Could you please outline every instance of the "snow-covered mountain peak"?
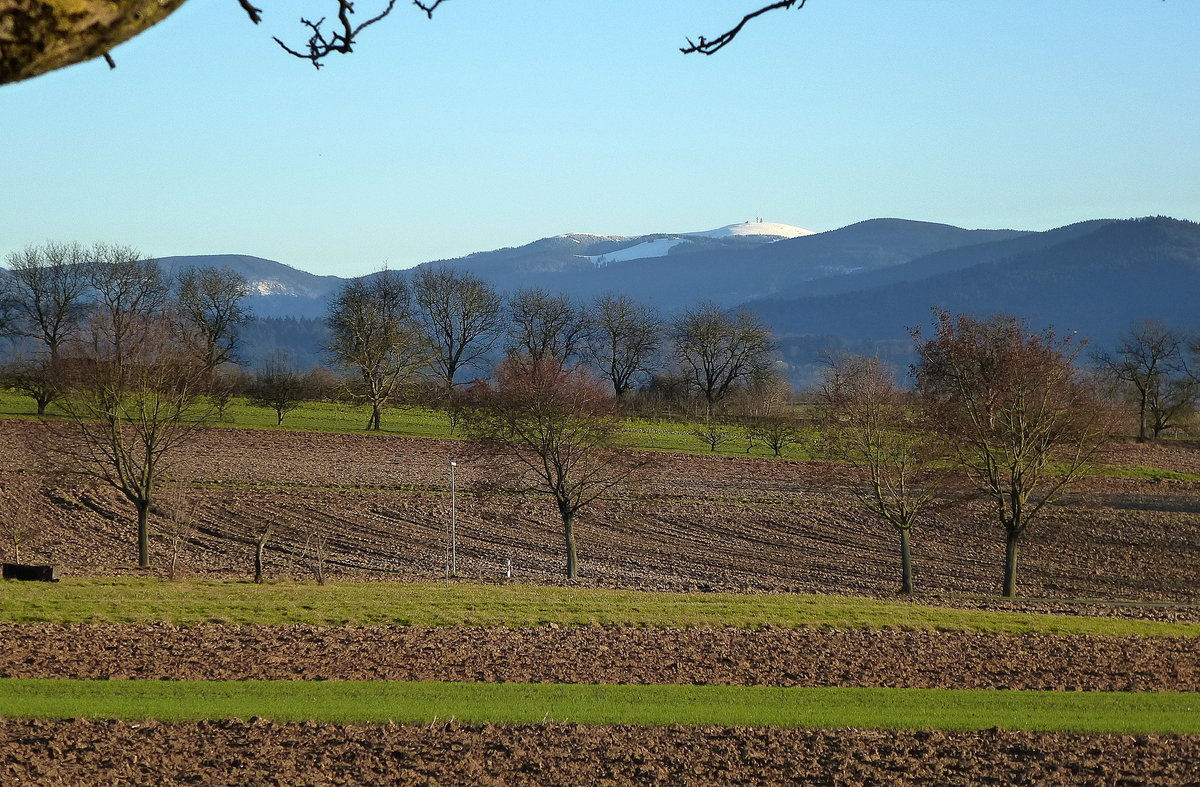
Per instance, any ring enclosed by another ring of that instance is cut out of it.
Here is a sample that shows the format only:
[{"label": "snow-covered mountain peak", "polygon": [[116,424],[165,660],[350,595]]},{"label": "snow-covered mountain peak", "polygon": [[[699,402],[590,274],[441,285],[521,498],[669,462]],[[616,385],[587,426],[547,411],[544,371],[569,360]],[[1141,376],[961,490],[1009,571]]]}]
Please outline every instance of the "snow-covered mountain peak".
[{"label": "snow-covered mountain peak", "polygon": [[816,234],[814,231],[792,225],[756,220],[728,225],[713,230],[689,233],[686,235],[714,238],[723,238],[739,236],[764,236],[780,238],[792,238]]},{"label": "snow-covered mountain peak", "polygon": [[573,241],[577,243],[592,243],[602,241],[622,241],[630,239],[626,236],[599,235],[590,233],[565,233],[556,237]]}]

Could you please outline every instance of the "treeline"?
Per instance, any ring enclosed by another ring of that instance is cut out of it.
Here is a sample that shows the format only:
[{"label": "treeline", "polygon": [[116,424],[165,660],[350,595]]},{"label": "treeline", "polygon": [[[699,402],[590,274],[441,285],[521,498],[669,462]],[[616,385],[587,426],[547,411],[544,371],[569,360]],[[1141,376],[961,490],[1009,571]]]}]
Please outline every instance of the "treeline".
[{"label": "treeline", "polygon": [[[324,324],[323,359],[333,373],[306,370],[287,349],[268,352],[250,373],[226,370],[230,384],[256,402],[275,409],[280,418],[306,398],[340,397],[361,402],[370,409],[367,429],[379,429],[381,412],[390,405],[414,403],[451,408],[456,394],[474,379],[489,378],[500,361],[510,357],[554,358],[568,366],[589,369],[629,409],[712,415],[751,389],[763,390],[775,401],[786,386],[779,373],[774,342],[769,330],[749,311],[730,313],[705,302],[669,318],[625,295],[602,295],[586,303],[538,288],[522,289],[505,298],[479,276],[452,268],[422,268],[410,280],[389,270],[348,282],[333,300]],[[316,325],[296,322],[311,333]]]}]

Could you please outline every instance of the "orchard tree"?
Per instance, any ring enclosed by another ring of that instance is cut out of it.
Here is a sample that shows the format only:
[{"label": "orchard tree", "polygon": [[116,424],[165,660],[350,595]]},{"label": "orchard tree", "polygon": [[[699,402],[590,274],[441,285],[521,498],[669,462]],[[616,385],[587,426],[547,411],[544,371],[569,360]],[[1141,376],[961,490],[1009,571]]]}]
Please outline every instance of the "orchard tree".
[{"label": "orchard tree", "polygon": [[78,330],[85,316],[89,284],[87,274],[87,251],[78,243],[49,242],[40,246],[32,245],[8,255],[6,261],[9,275],[0,275],[0,300],[5,301],[8,314],[6,334],[31,340],[38,344],[52,362],[57,360],[63,346]]},{"label": "orchard tree", "polygon": [[308,396],[308,377],[300,373],[287,356],[280,353],[270,354],[255,372],[248,391],[250,404],[274,410],[277,416],[277,425],[281,425],[286,414],[298,408]]},{"label": "orchard tree", "polygon": [[161,321],[169,312],[170,282],[156,260],[145,258],[135,247],[119,244],[97,243],[90,248],[86,267],[90,292],[88,341],[105,343],[91,348],[96,357],[111,361],[116,369],[125,369],[124,357],[128,354],[135,358],[139,350],[138,344],[151,338],[158,340],[163,332]]},{"label": "orchard tree", "polygon": [[932,464],[938,457],[932,434],[927,430],[913,401],[897,388],[893,373],[877,358],[848,355],[832,360],[824,369],[818,391],[822,429],[820,447],[824,456],[847,465],[850,490],[865,510],[894,529],[900,539],[901,577],[900,594],[910,594],[913,589],[910,537],[917,520],[937,499],[931,477]]},{"label": "orchard tree", "polygon": [[113,323],[104,313],[97,313],[74,346],[59,406],[66,418],[42,421],[49,434],[48,447],[77,469],[112,486],[136,508],[138,559],[140,568],[150,568],[149,517],[161,479],[169,470],[170,462],[211,411],[206,399],[208,372],[196,359],[196,348],[178,333],[176,320],[164,314],[140,315],[136,333],[127,331],[125,345],[118,344],[111,334]]},{"label": "orchard tree", "polygon": [[380,431],[382,411],[401,385],[411,380],[429,359],[428,347],[414,319],[410,294],[404,279],[391,271],[384,270],[374,275],[353,280],[346,284],[331,304],[327,321],[331,336],[326,349],[338,365],[357,376],[359,396],[370,404],[372,410],[366,429]]},{"label": "orchard tree", "polygon": [[38,415],[44,415],[47,407],[61,392],[60,359],[64,345],[78,332],[87,311],[88,284],[85,249],[78,243],[49,242],[40,246],[33,245],[7,255],[7,274],[0,272],[0,334],[31,345],[31,356],[22,355],[6,367],[4,376],[7,384],[32,397],[36,403]]},{"label": "orchard tree", "polygon": [[586,308],[564,295],[554,295],[541,288],[526,288],[513,293],[508,300],[508,339],[507,350],[510,354],[527,355],[536,359],[547,357],[557,358],[569,363],[577,359],[586,345],[591,328],[591,319]]},{"label": "orchard tree", "polygon": [[1138,412],[1138,441],[1157,440],[1163,431],[1178,424],[1180,419],[1191,412],[1197,396],[1197,381],[1188,374],[1184,354],[1186,344],[1184,338],[1158,321],[1148,320],[1131,327],[1121,338],[1114,352],[1099,352],[1093,357],[1101,373],[1125,387],[1132,393]]},{"label": "orchard tree", "polygon": [[670,333],[676,363],[692,387],[704,397],[708,412],[731,392],[736,384],[770,376],[775,346],[770,330],[754,315],[744,308],[730,315],[714,303],[705,302],[680,314],[671,324]]},{"label": "orchard tree", "polygon": [[509,461],[516,469],[518,484],[524,489],[551,495],[562,520],[567,579],[577,579],[578,567],[574,526],[578,512],[636,474],[649,463],[615,447],[614,442],[621,424],[616,400],[599,381],[580,368],[568,368],[558,359],[547,357],[511,356],[499,365],[491,383],[477,383],[468,389],[460,416],[468,437],[478,440],[496,456]]},{"label": "orchard tree", "polygon": [[999,315],[986,321],[937,309],[933,335],[926,339],[919,328],[912,331],[919,359],[913,369],[918,391],[929,421],[975,487],[990,501],[994,515],[1005,535],[1004,597],[1016,596],[1018,555],[1021,538],[1049,505],[1086,470],[1087,463],[1109,435],[1110,422],[1105,409],[1080,379],[1073,364],[1081,348],[1069,338],[1060,339],[1050,329],[1034,334],[1017,318]]},{"label": "orchard tree", "polygon": [[239,329],[251,319],[243,301],[250,293],[250,287],[244,276],[229,268],[200,268],[190,267],[179,274],[177,294],[177,308],[183,328],[197,333],[197,339],[194,343],[202,352],[200,360],[212,375],[221,365],[236,361],[236,352],[239,342]]},{"label": "orchard tree", "polygon": [[413,286],[416,318],[432,350],[431,366],[435,376],[441,378],[447,395],[452,395],[458,371],[480,361],[490,352],[503,326],[503,302],[492,286],[473,274],[448,267],[425,266],[419,269],[413,278]]},{"label": "orchard tree", "polygon": [[596,298],[592,305],[592,326],[588,336],[587,351],[589,359],[603,378],[610,382],[618,399],[622,399],[639,375],[648,376],[660,367],[660,353],[663,343],[663,325],[655,310],[624,295],[606,294]]}]

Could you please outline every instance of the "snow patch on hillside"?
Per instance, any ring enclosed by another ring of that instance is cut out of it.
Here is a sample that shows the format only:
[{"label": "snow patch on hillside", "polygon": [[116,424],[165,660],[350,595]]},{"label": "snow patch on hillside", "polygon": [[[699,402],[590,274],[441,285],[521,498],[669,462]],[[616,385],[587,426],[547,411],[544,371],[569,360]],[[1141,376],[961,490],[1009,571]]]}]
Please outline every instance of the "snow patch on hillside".
[{"label": "snow patch on hillside", "polygon": [[282,282],[277,280],[262,280],[251,283],[251,287],[261,295],[292,295],[296,294],[293,288]]},{"label": "snow patch on hillside", "polygon": [[694,236],[701,236],[713,238],[722,238],[740,236],[767,236],[781,238],[792,238],[818,234],[813,231],[792,225],[773,222],[754,221],[733,224],[712,230],[687,234]]},{"label": "snow patch on hillside", "polygon": [[602,267],[611,263],[637,259],[652,258],[666,256],[672,248],[686,241],[680,238],[661,238],[650,241],[644,242],[628,248],[602,255],[576,255],[590,261],[598,267]]}]

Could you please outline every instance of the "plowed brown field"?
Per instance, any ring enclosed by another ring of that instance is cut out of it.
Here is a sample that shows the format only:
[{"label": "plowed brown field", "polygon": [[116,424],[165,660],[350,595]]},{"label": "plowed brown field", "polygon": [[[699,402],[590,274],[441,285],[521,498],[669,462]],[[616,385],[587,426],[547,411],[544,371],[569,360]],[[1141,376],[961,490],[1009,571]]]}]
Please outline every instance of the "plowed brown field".
[{"label": "plowed brown field", "polygon": [[[0,784],[703,784],[1200,784],[1200,737],[983,732],[530,726],[276,724],[259,720],[171,724],[0,720]],[[599,628],[423,628],[0,624],[0,675],[11,677],[433,680],[1180,691],[1200,689],[1200,655],[1196,639],[983,635],[913,632]],[[547,499],[491,487],[494,472],[463,443],[445,440],[206,428],[179,458],[173,475],[186,482],[189,528],[179,561],[187,574],[245,578],[250,572],[254,538],[267,526],[275,531],[268,549],[269,576],[309,576],[317,541],[327,540],[328,566],[335,579],[433,579],[443,576],[450,505],[446,460],[458,461],[458,570],[472,579],[499,580],[509,560],[517,582],[558,583],[563,564],[558,517]],[[819,592],[886,596],[897,584],[896,536],[859,512],[836,465],[662,453],[640,485],[588,509],[577,527],[584,584],[641,589]],[[1005,602],[1008,610],[1200,620],[1200,484],[1095,478],[1085,481],[1031,530],[1022,546],[1021,592],[1040,601]],[[0,419],[0,516],[14,517],[16,493],[35,497],[36,534],[22,549],[25,562],[53,562],[70,575],[136,574],[133,509],[111,490],[69,474],[46,475],[37,423]],[[940,511],[913,536],[918,598],[927,603],[988,607],[999,588],[1003,538],[977,502]],[[1200,452],[1194,445],[1120,445],[1105,452],[1104,463],[1200,473]],[[1121,599],[1173,602],[1167,606],[1088,605],[1072,599]],[[169,541],[155,539],[156,573],[164,573]]]},{"label": "plowed brown field", "polygon": [[509,727],[453,724],[392,725],[278,724],[259,720],[166,724],[75,720],[58,722],[0,720],[0,782],[7,784],[78,785],[109,784],[298,785],[426,784],[465,785],[756,785],[779,784],[821,785],[964,784],[1023,785],[1187,785],[1200,781],[1200,737],[1038,734],[997,730],[977,732],[758,729],[707,727],[584,727],[560,724]]},{"label": "plowed brown field", "polygon": [[[268,549],[271,575],[296,575],[310,563],[314,532],[328,536],[329,568],[342,577],[433,579],[443,574],[450,506],[446,460],[458,460],[458,560],[460,572],[471,578],[496,579],[511,559],[516,581],[556,582],[562,568],[560,524],[549,499],[487,489],[493,470],[472,457],[469,444],[448,440],[209,428],[180,456],[174,474],[188,481],[193,529],[180,561],[187,572],[245,577],[249,573],[254,535],[270,524],[276,528]],[[896,536],[861,513],[840,484],[841,468],[818,463],[660,453],[647,478],[622,499],[600,502],[584,511],[577,534],[583,581],[608,586],[675,589],[785,590],[862,594],[888,593],[897,586]],[[1022,548],[1020,582],[1022,594],[1030,597],[1121,598],[1200,602],[1200,484],[1091,478],[1031,529]],[[53,561],[69,573],[108,574],[129,571],[134,558],[132,507],[107,488],[57,475],[37,512],[42,530],[25,559]],[[981,503],[939,512],[912,539],[917,590],[926,594],[997,594],[1004,541]],[[37,484],[40,476],[23,471],[38,466],[38,424],[0,419],[0,484],[9,489]],[[1200,450],[1188,445],[1148,446],[1121,444],[1107,452],[1104,462],[1192,471],[1200,469]],[[166,543],[156,543],[160,567]]]},{"label": "plowed brown field", "polygon": [[909,688],[1143,691],[1200,691],[1200,639],[1190,638],[977,635],[930,632],[614,628],[593,626],[558,628],[232,626],[228,625],[168,626],[0,624],[0,677],[24,678],[234,680],[369,680],[817,686],[861,686]]}]

